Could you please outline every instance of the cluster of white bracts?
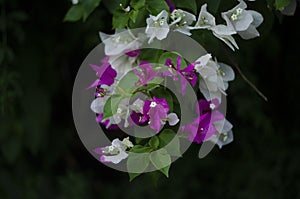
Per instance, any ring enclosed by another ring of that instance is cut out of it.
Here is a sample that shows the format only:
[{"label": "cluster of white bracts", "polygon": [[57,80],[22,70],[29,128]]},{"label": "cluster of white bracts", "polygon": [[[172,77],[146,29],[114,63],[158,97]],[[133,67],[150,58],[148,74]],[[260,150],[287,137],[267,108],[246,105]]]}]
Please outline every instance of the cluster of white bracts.
[{"label": "cluster of white bracts", "polygon": [[170,30],[176,31],[180,32],[189,36],[191,35],[191,30],[202,29],[206,29],[212,31],[213,35],[215,36],[224,42],[233,50],[238,47],[232,35],[238,34],[244,39],[251,39],[260,35],[256,28],[263,22],[263,18],[261,14],[255,11],[250,10],[246,10],[247,6],[244,1],[240,1],[240,2],[237,6],[230,10],[222,13],[222,18],[226,21],[226,25],[221,24],[217,25],[215,18],[212,14],[207,11],[207,4],[202,5],[198,18],[197,22],[193,25],[192,25],[196,20],[196,16],[186,11],[180,9],[176,9],[172,12],[170,16],[171,20],[171,24],[168,24],[169,15],[167,11],[164,10],[156,16],[151,16],[146,20],[147,24],[146,33],[149,38],[149,43],[151,43],[155,37],[159,40],[166,38]]}]

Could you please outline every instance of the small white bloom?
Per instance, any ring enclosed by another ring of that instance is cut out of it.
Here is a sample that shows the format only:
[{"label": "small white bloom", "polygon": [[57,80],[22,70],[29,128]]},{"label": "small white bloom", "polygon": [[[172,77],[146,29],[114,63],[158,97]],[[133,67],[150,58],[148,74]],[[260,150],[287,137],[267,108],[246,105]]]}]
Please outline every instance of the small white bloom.
[{"label": "small white bloom", "polygon": [[119,124],[122,120],[123,118],[125,121],[124,126],[126,129],[129,125],[129,121],[128,120],[130,116],[131,112],[131,111],[128,104],[128,99],[125,99],[120,102],[122,103],[120,103],[116,113],[112,116],[112,119],[110,119],[111,124]]},{"label": "small white bloom", "polygon": [[143,107],[145,102],[139,98],[138,99],[134,101],[132,105],[130,106],[131,110],[132,110],[138,113],[143,113]]},{"label": "small white bloom", "polygon": [[184,11],[180,9],[176,9],[171,13],[171,17],[173,21],[170,25],[171,26],[173,26],[174,31],[176,31],[180,32],[189,36],[191,35],[190,30],[191,28],[188,26],[191,25],[195,20],[196,22],[196,16],[188,12]]},{"label": "small white bloom", "polygon": [[129,125],[130,116],[132,113],[132,111],[134,111],[138,113],[142,113],[143,111],[143,109],[144,101],[138,98],[137,100],[132,103],[134,104],[129,104],[129,99],[123,99],[120,103],[118,107],[117,111],[112,117],[108,118],[110,122],[109,123],[107,126],[108,129],[111,124],[119,124],[123,119],[124,121],[124,126],[126,129]]},{"label": "small white bloom", "polygon": [[125,138],[124,138],[122,142],[127,148],[132,148],[134,145],[132,143],[129,139],[129,137]]},{"label": "small white bloom", "polygon": [[263,18],[261,14],[255,11],[250,10],[246,10],[247,6],[245,2],[244,1],[240,1],[240,2],[237,6],[230,10],[226,12],[223,12],[222,15],[223,19],[227,22],[227,26],[231,27],[244,39],[251,39],[260,35],[256,28],[263,22]]},{"label": "small white bloom", "polygon": [[120,54],[118,55],[110,56],[108,61],[113,69],[117,71],[117,74],[116,79],[122,79],[122,77],[130,71],[132,71],[130,70],[138,65],[135,63],[137,58],[135,57],[131,57],[124,54]]},{"label": "small white bloom", "polygon": [[137,65],[135,64],[137,57],[131,57],[126,55],[125,53],[127,52],[136,50],[140,48],[145,38],[146,37],[141,34],[137,37],[129,30],[122,31],[117,29],[115,35],[108,35],[104,33],[100,32],[100,37],[102,41],[105,45],[105,54],[110,57],[108,61],[112,68],[117,71],[117,79],[121,79],[123,75],[124,75]]},{"label": "small white bloom", "polygon": [[205,5],[202,5],[198,18],[198,19],[195,25],[196,26],[191,29],[210,29],[212,27],[216,26],[215,18],[212,14],[207,11],[207,4],[203,4]]},{"label": "small white bloom", "polygon": [[151,102],[150,107],[152,108],[156,107],[157,103],[155,102]]},{"label": "small white bloom", "polygon": [[128,51],[131,51],[139,49],[142,41],[140,41],[139,37],[136,37],[129,29],[127,30],[116,30],[115,34],[113,35],[108,35],[104,33],[100,32],[100,37],[102,41],[105,45],[105,54],[108,56],[118,56],[121,54],[123,54]]},{"label": "small white bloom", "polygon": [[221,102],[221,100],[222,94],[226,95],[225,91],[228,87],[228,81],[232,81],[234,78],[234,72],[231,68],[230,66],[221,63],[219,64],[215,61],[212,60],[212,56],[209,54],[207,54],[203,56],[196,60],[196,62],[200,62],[201,63],[195,65],[195,70],[200,74],[202,78],[200,78],[199,87],[201,92],[208,101],[209,101],[216,98],[217,99]]},{"label": "small white bloom", "polygon": [[232,142],[233,140],[233,136],[232,127],[233,127],[231,123],[225,119],[224,120],[215,122],[214,122],[213,126],[214,125],[218,133],[213,135],[208,141],[210,141],[218,145],[221,150],[222,146],[226,145]]},{"label": "small white bloom", "polygon": [[176,113],[170,113],[169,115],[168,113],[167,120],[169,122],[170,126],[175,126],[179,121],[178,117]]},{"label": "small white bloom", "polygon": [[210,109],[214,110],[216,106],[214,106],[216,105],[212,103],[209,105]]},{"label": "small white bloom", "polygon": [[[109,96],[106,95],[102,97],[99,97],[93,100],[90,107],[92,111],[98,114],[104,113],[103,112],[103,108],[105,104],[109,97]],[[112,94],[116,93],[115,92],[116,83],[112,84],[114,85],[109,86],[105,85],[101,85],[101,89],[102,88],[106,89],[106,93]]]},{"label": "small white bloom", "polygon": [[[111,162],[115,164],[117,164],[128,157],[126,150],[128,147],[123,142],[126,138],[121,142],[119,139],[114,139],[112,142],[111,146],[108,146],[104,148],[102,152],[105,154],[100,157],[100,161],[105,162]],[[128,138],[128,142],[129,142],[132,144],[129,140]],[[126,140],[125,142],[127,142]]]},{"label": "small white bloom", "polygon": [[199,15],[198,20],[195,25],[195,27],[190,28],[193,29],[207,29],[212,31],[214,36],[216,37],[225,43],[234,51],[236,47],[238,50],[238,47],[234,39],[231,35],[236,34],[236,31],[231,27],[223,25],[216,25],[215,18],[212,14],[207,11],[207,4],[203,4],[205,5],[202,5]]},{"label": "small white bloom", "polygon": [[156,38],[159,40],[165,39],[167,36],[169,32],[169,26],[167,22],[168,18],[168,12],[164,10],[163,10],[156,16],[150,15],[150,17],[146,19],[147,26],[145,32],[150,39],[149,39],[148,43],[151,43],[155,37]]}]

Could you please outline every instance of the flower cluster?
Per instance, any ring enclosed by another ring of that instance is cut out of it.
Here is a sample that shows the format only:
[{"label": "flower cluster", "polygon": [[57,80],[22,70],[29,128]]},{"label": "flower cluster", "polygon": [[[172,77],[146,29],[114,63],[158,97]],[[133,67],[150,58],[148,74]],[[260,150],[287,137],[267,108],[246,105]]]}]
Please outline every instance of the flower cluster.
[{"label": "flower cluster", "polygon": [[[146,33],[149,38],[149,43],[151,43],[154,38],[161,40],[166,38],[170,30],[177,31],[186,35],[191,36],[191,30],[204,29],[211,30],[214,36],[215,36],[224,42],[233,50],[236,48],[238,49],[238,45],[232,35],[238,34],[244,39],[251,39],[260,35],[256,28],[263,22],[263,18],[261,14],[255,11],[251,10],[247,10],[247,5],[244,1],[240,1],[240,2],[237,6],[230,10],[222,13],[222,18],[226,21],[226,25],[222,24],[216,24],[215,18],[212,14],[207,11],[207,4],[202,5],[197,21],[196,16],[186,11],[179,9],[173,9],[169,17],[168,13],[164,10],[156,16],[151,15],[147,20],[147,26]],[[170,21],[168,25],[168,22],[170,17]]]},{"label": "flower cluster", "polygon": [[[191,62],[187,61],[183,56],[176,52],[159,51],[161,55],[158,64],[151,63],[143,56],[150,51],[143,51],[143,43],[152,43],[155,39],[162,40],[168,37],[170,31],[175,31],[191,37],[193,31],[207,29],[224,42],[233,50],[238,47],[232,35],[237,34],[244,39],[249,39],[259,36],[257,28],[263,21],[263,17],[256,11],[248,10],[246,3],[242,1],[234,8],[220,14],[227,24],[217,24],[214,16],[207,11],[207,4],[202,5],[198,18],[185,10],[177,9],[171,2],[167,1],[171,11],[163,10],[156,16],[150,15],[146,20],[147,27],[143,33],[135,34],[130,30],[116,30],[115,34],[109,35],[101,32],[100,37],[104,44],[105,57],[101,61],[100,67],[94,64],[89,65],[96,72],[97,79],[87,88],[94,88],[95,94],[91,106],[92,111],[96,114],[96,121],[109,130],[115,130],[123,127],[129,129],[135,126],[148,126],[153,134],[152,138],[144,138],[136,139],[129,137],[122,140],[115,138],[109,146],[97,148],[93,151],[100,156],[99,161],[117,164],[126,159],[130,159],[130,152],[143,151],[155,151],[163,148],[170,136],[176,136],[175,130],[182,132],[179,137],[198,144],[205,142],[215,143],[219,148],[233,141],[232,124],[225,118],[225,114],[221,111],[222,97],[227,95],[228,82],[235,80],[235,73],[229,65],[219,62],[209,53],[200,56]],[[183,98],[187,98],[187,88],[191,87],[197,97],[197,102],[189,108],[196,113],[188,123],[182,123],[178,102],[172,93],[166,87],[170,79],[179,84],[179,93]],[[171,156],[181,156],[167,150],[162,157],[170,162]],[[158,169],[156,159],[150,158],[154,166]],[[180,144],[177,144],[172,150],[180,151]],[[164,169],[163,173],[167,175]]]}]

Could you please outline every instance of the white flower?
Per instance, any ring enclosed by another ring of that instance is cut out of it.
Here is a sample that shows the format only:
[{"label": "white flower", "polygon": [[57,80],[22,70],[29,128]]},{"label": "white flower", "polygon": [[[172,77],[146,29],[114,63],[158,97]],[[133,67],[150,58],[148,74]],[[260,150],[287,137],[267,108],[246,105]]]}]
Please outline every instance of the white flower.
[{"label": "white flower", "polygon": [[134,145],[132,143],[129,139],[129,137],[125,138],[124,138],[122,142],[127,148],[132,148]]},{"label": "white flower", "polygon": [[236,42],[232,36],[230,35],[236,34],[235,30],[229,27],[229,26],[222,25],[218,25],[211,28],[212,31],[214,36],[215,36],[221,40],[225,43],[234,51],[236,49],[234,48],[239,49],[239,48]]},{"label": "white flower", "polygon": [[245,2],[241,1],[237,6],[230,10],[226,12],[223,12],[222,15],[223,18],[226,22],[228,26],[233,28],[243,39],[251,39],[260,35],[256,28],[263,22],[263,18],[261,14],[255,11],[250,10],[246,10],[247,6]]},{"label": "white flower", "polygon": [[203,4],[205,5],[202,5],[198,18],[198,19],[196,23],[194,28],[192,29],[210,29],[212,27],[216,26],[215,17],[207,11],[207,4]]},{"label": "white flower", "polygon": [[139,37],[134,36],[132,32],[129,29],[124,31],[120,30],[116,30],[115,34],[113,35],[108,35],[104,33],[100,32],[100,37],[102,41],[105,45],[105,54],[108,56],[112,56],[116,55],[117,56],[126,52],[136,50],[140,48],[142,40],[141,42],[139,38]]},{"label": "white flower", "polygon": [[91,107],[90,107],[92,111],[98,114],[104,113],[103,112],[103,108],[108,98],[108,96],[103,96],[105,97],[100,97],[93,100],[91,104]]},{"label": "white flower", "polygon": [[226,145],[232,142],[233,140],[233,136],[232,127],[233,127],[231,123],[225,119],[224,120],[218,121],[213,123],[218,133],[219,134],[214,134],[213,136],[208,139],[208,141],[212,142],[218,145],[221,150],[222,146]]},{"label": "white flower", "polygon": [[[105,104],[109,97],[110,96],[105,95],[102,97],[98,97],[92,101],[91,105],[90,107],[93,112],[99,114],[103,113],[103,108]],[[114,83],[114,84],[110,86],[102,85],[102,88],[106,89],[106,93],[113,94],[114,94],[115,90],[116,83]]]},{"label": "white flower", "polygon": [[141,33],[138,37],[134,36],[132,32],[129,30],[122,31],[117,29],[115,35],[108,35],[104,33],[100,32],[100,37],[102,41],[105,45],[105,54],[110,57],[108,61],[112,68],[117,71],[117,79],[121,79],[123,75],[124,75],[134,67],[136,66],[135,62],[136,62],[137,57],[131,57],[126,55],[125,53],[127,52],[136,50],[140,48],[145,38]]},{"label": "white flower", "polygon": [[117,71],[117,74],[116,79],[120,79],[135,67],[138,65],[136,63],[137,57],[132,57],[128,56],[125,54],[118,54],[120,55],[115,55],[109,56],[109,60],[108,61],[112,68]]},{"label": "white flower", "polygon": [[139,98],[138,99],[134,101],[132,105],[130,105],[131,110],[135,111],[137,113],[143,113],[143,107],[145,102]]},{"label": "white flower", "polygon": [[234,39],[231,35],[236,34],[236,31],[231,27],[223,25],[216,25],[215,18],[214,16],[207,11],[207,4],[203,4],[205,5],[202,5],[199,15],[198,20],[195,25],[195,27],[190,28],[193,29],[207,29],[212,31],[214,36],[221,40],[225,43],[234,51],[236,47],[238,50],[238,47]]},{"label": "white flower", "polygon": [[180,9],[175,9],[171,14],[171,19],[174,21],[169,25],[171,26],[175,26],[174,29],[174,31],[176,31],[180,32],[189,36],[191,36],[190,29],[192,29],[188,26],[191,25],[195,20],[196,22],[196,16],[188,12],[184,11]]},{"label": "white flower", "polygon": [[110,162],[116,164],[117,164],[128,157],[128,153],[126,151],[127,148],[132,148],[133,146],[132,142],[129,139],[129,137],[125,138],[124,137],[123,141],[118,140],[120,139],[115,139],[113,140],[111,145],[103,148],[98,148],[94,150],[94,152],[101,155],[100,160],[102,162]]},{"label": "white flower", "polygon": [[218,63],[219,67],[218,71],[218,75],[222,77],[223,82],[225,90],[227,90],[228,86],[228,82],[231,81],[233,81],[235,78],[235,74],[233,70],[229,65],[222,63]]},{"label": "white flower", "polygon": [[159,40],[165,39],[167,36],[169,32],[169,26],[167,22],[168,18],[168,12],[164,10],[163,10],[156,16],[150,15],[150,17],[146,19],[147,26],[145,32],[150,39],[149,39],[148,43],[151,43],[155,37],[156,38]]},{"label": "white flower", "polygon": [[170,126],[175,126],[179,121],[178,117],[176,113],[170,113],[169,115],[168,113],[167,120],[168,121]]},{"label": "white flower", "polygon": [[212,60],[212,56],[209,54],[207,54],[203,56],[196,60],[196,62],[200,62],[201,63],[195,65],[195,69],[201,76],[199,84],[199,87],[201,92],[208,101],[209,101],[216,98],[217,99],[221,102],[221,98],[222,94],[226,95],[225,91],[228,87],[228,81],[232,81],[234,78],[234,72],[231,67],[227,65],[222,63],[218,64],[217,62]]},{"label": "white flower", "polygon": [[112,124],[119,124],[123,119],[124,121],[124,126],[126,129],[129,125],[129,121],[132,111],[135,111],[139,113],[142,113],[144,103],[145,102],[138,98],[131,106],[129,103],[129,99],[123,99],[119,105],[117,111],[113,116],[109,118],[109,125],[108,123],[107,128]]}]

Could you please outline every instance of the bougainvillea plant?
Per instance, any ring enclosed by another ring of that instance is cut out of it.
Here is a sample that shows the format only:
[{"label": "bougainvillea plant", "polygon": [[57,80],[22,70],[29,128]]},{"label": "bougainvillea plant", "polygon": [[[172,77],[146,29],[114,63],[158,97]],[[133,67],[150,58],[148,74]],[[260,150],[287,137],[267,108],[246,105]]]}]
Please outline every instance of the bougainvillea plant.
[{"label": "bougainvillea plant", "polygon": [[[191,61],[187,60],[179,52],[169,52],[162,50],[143,49],[142,45],[164,41],[173,31],[190,37],[198,31],[208,31],[233,51],[239,49],[235,37],[247,40],[260,36],[259,27],[263,22],[263,17],[259,12],[249,9],[245,1],[236,1],[236,5],[228,10],[221,11],[218,19],[222,19],[221,24],[216,21],[215,15],[209,12],[209,4],[197,5],[196,1],[148,0],[133,0],[129,1],[114,1],[105,4],[113,11],[112,23],[116,33],[110,36],[100,31],[100,37],[104,45],[105,57],[100,58],[101,64],[90,63],[91,68],[97,76],[96,80],[91,80],[91,85],[87,88],[95,90],[95,98],[91,104],[91,109],[96,115],[96,122],[109,131],[115,131],[121,128],[130,128],[135,125],[142,126],[148,126],[153,132],[152,136],[143,138],[121,135],[113,140],[109,146],[99,146],[92,151],[98,155],[99,161],[111,164],[119,164],[127,160],[128,171],[133,171],[129,168],[137,161],[130,153],[153,153],[136,164],[143,164],[138,172],[129,172],[131,181],[151,166],[168,177],[172,156],[181,157],[180,139],[184,139],[191,143],[200,144],[204,142],[210,142],[221,148],[233,141],[232,124],[225,118],[225,114],[218,109],[228,88],[228,82],[235,80],[235,73],[231,66],[217,61],[212,52],[199,55],[197,59]],[[190,108],[195,111],[193,119],[188,123],[181,123],[182,118],[179,106],[173,93],[166,88],[170,80],[177,83],[179,92],[183,98],[188,98],[187,90],[190,86],[197,97],[197,101]],[[81,19],[86,20],[87,16],[99,5],[100,0],[72,1],[73,5],[67,14],[65,20],[74,21]],[[268,1],[284,14],[291,15],[295,12],[296,1],[277,1]],[[144,32],[136,35],[129,29],[145,27]],[[169,148],[164,147],[171,141],[174,143]],[[180,136],[176,136],[175,130],[181,130]],[[219,6],[221,1],[212,1]]]}]

